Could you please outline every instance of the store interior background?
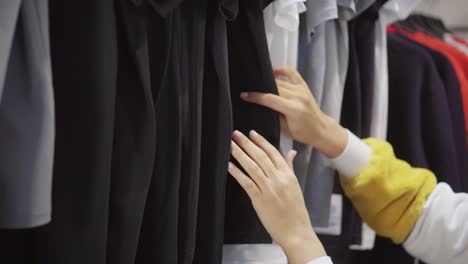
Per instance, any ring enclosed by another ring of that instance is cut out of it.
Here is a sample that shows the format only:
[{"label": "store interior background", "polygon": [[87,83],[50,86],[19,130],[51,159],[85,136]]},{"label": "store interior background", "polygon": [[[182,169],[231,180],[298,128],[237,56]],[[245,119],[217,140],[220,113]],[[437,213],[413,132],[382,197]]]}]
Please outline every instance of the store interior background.
[{"label": "store interior background", "polygon": [[463,37],[468,38],[468,0],[423,0],[416,10],[417,13],[421,13],[441,18],[449,29],[453,31],[456,34]]}]

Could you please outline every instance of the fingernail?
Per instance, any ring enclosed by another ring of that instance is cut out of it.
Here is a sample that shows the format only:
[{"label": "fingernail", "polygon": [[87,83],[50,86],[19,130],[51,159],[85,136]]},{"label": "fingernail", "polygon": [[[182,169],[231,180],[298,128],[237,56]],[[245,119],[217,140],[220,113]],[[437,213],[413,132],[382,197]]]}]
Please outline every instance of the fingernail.
[{"label": "fingernail", "polygon": [[233,133],[233,136],[240,136],[241,134],[241,132],[237,130],[236,129]]},{"label": "fingernail", "polygon": [[234,168],[233,167],[234,165],[230,162],[228,162],[228,169]]},{"label": "fingernail", "polygon": [[254,130],[252,130],[250,131],[251,135],[256,136],[259,134]]},{"label": "fingernail", "polygon": [[292,151],[293,153],[292,154],[293,158],[295,158],[297,154],[297,151],[293,150]]},{"label": "fingernail", "polygon": [[240,95],[240,97],[244,99],[248,97],[249,95],[249,93],[247,92],[242,92]]}]

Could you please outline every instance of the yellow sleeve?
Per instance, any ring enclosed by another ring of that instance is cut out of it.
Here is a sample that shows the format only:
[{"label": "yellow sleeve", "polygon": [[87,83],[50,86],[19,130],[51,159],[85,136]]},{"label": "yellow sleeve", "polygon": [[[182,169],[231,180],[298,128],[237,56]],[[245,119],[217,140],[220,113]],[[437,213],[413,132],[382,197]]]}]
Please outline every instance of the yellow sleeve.
[{"label": "yellow sleeve", "polygon": [[368,139],[364,141],[371,147],[373,152],[369,165],[362,170],[357,176],[351,178],[347,177],[340,177],[341,184],[347,196],[351,199],[353,204],[365,222],[376,231],[379,235],[390,238],[397,244],[403,243],[409,235],[422,212],[423,207],[427,199],[435,188],[437,181],[435,175],[429,170],[417,168],[412,168],[408,163],[396,158],[391,145],[386,142],[375,139]]}]

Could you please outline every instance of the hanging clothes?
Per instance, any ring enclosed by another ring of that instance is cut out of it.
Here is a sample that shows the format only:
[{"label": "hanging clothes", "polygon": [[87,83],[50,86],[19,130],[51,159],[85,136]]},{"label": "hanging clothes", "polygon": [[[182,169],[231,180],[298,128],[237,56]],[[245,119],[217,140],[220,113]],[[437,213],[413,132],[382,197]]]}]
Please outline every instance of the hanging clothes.
[{"label": "hanging clothes", "polygon": [[[299,14],[306,10],[302,0],[293,1],[283,0],[277,0],[269,4],[263,11],[266,37],[268,50],[271,57],[271,63],[275,66],[287,66],[296,67],[298,53],[297,49],[299,22]],[[264,262],[281,264],[287,263],[287,259],[282,249],[277,244],[272,244],[270,239],[268,242],[258,241],[264,244],[254,244],[253,241],[248,244],[228,244],[223,247],[223,264],[236,263],[251,263]],[[280,148],[284,153],[292,149],[292,139],[281,133],[281,144]]]},{"label": "hanging clothes", "polygon": [[455,37],[450,34],[444,34],[444,41],[451,45],[452,46],[458,49],[467,55],[468,55],[468,46],[462,43],[461,43],[454,38]]},{"label": "hanging clothes", "polygon": [[[454,67],[461,84],[461,88],[462,96],[464,104],[465,120],[465,125],[468,125],[467,119],[468,113],[468,90],[467,86],[468,82],[468,57],[462,52],[438,39],[431,37],[419,32],[411,33],[402,31],[405,35],[411,39],[416,41],[430,48],[440,52],[446,56],[450,61]],[[468,136],[468,126],[467,129],[467,138]]]},{"label": "hanging clothes", "polygon": [[[199,185],[200,177],[202,100],[207,12],[207,1],[195,3],[185,1],[179,5],[176,1],[164,3],[150,1],[152,7],[148,16],[148,31],[152,90],[157,94],[156,118],[157,122],[155,167],[147,202],[138,250],[137,263],[155,262],[160,263],[189,263],[193,262],[196,237]],[[166,41],[160,49],[161,38]]]},{"label": "hanging clothes", "polygon": [[[367,92],[365,92],[366,96],[362,98],[368,98],[362,104],[366,106],[363,110],[363,117],[364,127],[362,127],[364,134],[359,136],[370,136],[385,140],[387,131],[388,99],[388,61],[386,31],[386,26],[398,20],[406,18],[410,13],[418,4],[420,0],[388,0],[390,1],[381,0],[379,6],[377,16],[374,26],[375,41],[374,46],[374,71],[373,86],[363,86]],[[360,238],[362,243],[353,243],[352,248],[358,250],[369,250],[373,248],[375,237],[375,233],[364,223],[361,228],[355,227],[355,242],[359,242]],[[356,212],[352,214],[356,220],[352,222],[360,222],[359,218]],[[365,84],[371,80],[361,80]],[[363,70],[364,74],[369,70]],[[361,235],[358,234],[360,229]]]},{"label": "hanging clothes", "polygon": [[[432,58],[437,68],[440,77],[444,85],[451,115],[446,118],[451,120],[450,121],[453,133],[452,137],[455,145],[458,169],[459,175],[448,175],[445,180],[455,189],[459,192],[464,192],[468,191],[468,187],[463,183],[466,182],[464,174],[468,169],[466,162],[468,157],[467,154],[468,146],[466,142],[465,122],[463,106],[463,102],[460,83],[454,67],[450,62],[450,60],[441,53],[431,49],[414,41],[409,40],[400,34],[392,34],[395,36],[414,45],[418,46],[425,50]],[[436,163],[435,158],[431,162]]]},{"label": "hanging clothes", "polygon": [[233,117],[230,88],[230,81],[228,59],[227,22],[236,19],[238,12],[238,0],[214,0],[210,2],[208,17],[205,57],[202,115],[202,143],[199,199],[197,228],[194,263],[206,264],[217,264],[222,263],[224,238],[224,222],[225,204],[226,180],[227,180],[226,165],[230,160],[231,135],[233,128]]},{"label": "hanging clothes", "polygon": [[278,0],[274,1],[264,9],[264,21],[269,53],[271,58],[272,64],[278,66],[287,66],[296,67],[297,65],[298,54],[299,22],[299,14],[306,11],[305,0],[297,0],[293,1],[285,0]]},{"label": "hanging clothes", "polygon": [[[272,110],[256,105],[244,102],[240,98],[240,93],[253,91],[258,92],[278,94],[270,58],[264,22],[263,9],[272,2],[259,0],[254,1],[242,0],[239,3],[239,13],[237,19],[228,24],[228,35],[229,65],[232,105],[234,116],[234,128],[244,133],[248,133],[252,129],[263,135],[270,142],[278,148],[280,135],[279,114]],[[256,250],[253,244],[266,243],[273,247],[271,238],[265,230],[251,204],[250,199],[234,179],[229,177],[227,183],[226,199],[225,208],[226,208],[224,238],[223,263],[244,263],[249,260],[262,261],[265,257],[261,250]],[[252,257],[246,256],[244,252],[252,252]],[[281,255],[282,251],[277,249],[273,251]]]},{"label": "hanging clothes", "polygon": [[[389,82],[389,109],[388,140],[395,148],[396,155],[416,167],[430,168],[434,165],[433,154],[438,153],[445,153],[449,158],[440,162],[443,163],[456,161],[450,121],[450,112],[447,98],[443,84],[433,60],[428,53],[416,46],[408,44],[391,36],[388,38]],[[390,240],[377,237],[374,250],[360,254],[359,263],[374,263],[378,261],[384,263],[414,263],[414,259],[406,253],[402,247],[394,244]],[[449,127],[443,131],[433,131],[440,130],[440,126]]]},{"label": "hanging clothes", "polygon": [[[52,223],[40,228],[28,230],[29,235],[22,249],[30,258],[27,263],[84,263],[97,264],[106,263],[106,254],[108,227],[109,196],[111,177],[111,167],[117,70],[117,41],[113,1],[90,1],[68,2],[50,0],[50,38],[56,113],[56,139],[53,180],[52,213]],[[83,21],[83,14],[87,15]]]},{"label": "hanging clothes", "polygon": [[[297,67],[298,53],[299,29],[299,14],[306,11],[305,0],[296,0],[292,1],[288,0],[275,0],[263,10],[266,35],[268,44],[268,48],[270,55],[272,64],[274,67],[283,66]],[[280,149],[284,155],[293,148],[293,140],[285,134],[281,132],[280,145]]]},{"label": "hanging clothes", "polygon": [[[317,41],[312,41],[312,34],[316,32],[316,27],[326,21],[338,18],[338,10],[336,0],[328,1],[306,1],[307,11],[301,16],[300,29],[298,70],[302,75],[304,79],[309,86],[318,104],[320,105],[322,96],[325,71],[325,51],[324,37],[316,37]],[[308,165],[311,157],[312,147],[301,143],[295,142],[294,149],[298,152],[294,162],[294,170],[301,186],[305,189],[308,170]],[[325,226],[328,222],[328,217],[326,216],[321,221],[313,220],[313,224],[319,226]],[[311,59],[312,46],[316,47],[317,51],[313,53],[315,59]],[[313,43],[317,42],[315,45],[311,44],[309,48],[307,43]]]},{"label": "hanging clothes", "polygon": [[[340,117],[344,85],[348,64],[348,34],[347,21],[370,5],[373,1],[362,1],[358,4],[354,1],[307,1],[308,11],[302,16],[299,46],[300,58],[298,68],[304,77],[322,110],[330,116],[339,121]],[[333,186],[334,171],[330,167],[325,157],[309,146],[296,142],[294,147],[298,152],[295,162],[295,172],[304,191],[305,199],[311,218],[312,222],[318,233],[327,233],[330,219],[330,199]]]},{"label": "hanging clothes", "polygon": [[[313,152],[312,156],[316,162],[309,164],[312,173],[306,183],[310,188],[313,199],[309,198],[312,201],[320,201],[328,206],[326,207],[329,211],[332,191],[336,194],[332,197],[341,201],[340,203],[331,205],[335,211],[341,211],[342,215],[335,213],[334,220],[330,219],[330,223],[335,222],[333,225],[336,227],[336,218],[341,218],[339,223],[341,231],[337,233],[329,232],[333,230],[319,228],[318,231],[327,251],[330,255],[335,256],[340,259],[346,259],[347,252],[349,251],[349,247],[353,242],[353,235],[355,232],[350,228],[357,225],[349,220],[353,219],[351,213],[352,208],[351,203],[347,200],[343,200],[342,192],[338,189],[334,188],[334,173],[327,161],[327,159],[317,152]],[[342,74],[340,85],[334,84],[333,86],[325,87],[324,95],[328,92],[332,91],[338,87],[341,87],[340,98],[343,98],[343,93],[345,93],[345,81],[349,78],[350,72],[348,59],[351,55],[351,46],[347,46],[345,56],[346,60],[344,65],[346,65],[345,74]],[[322,109],[327,112],[335,118],[342,120],[347,117],[340,114],[347,112],[341,106],[338,108],[327,108],[327,101],[321,101]],[[357,9],[354,14],[365,13],[373,3],[375,1],[361,1],[357,3]],[[351,40],[347,40],[352,37],[348,32],[348,25],[347,20],[344,20],[346,33],[345,43]],[[322,200],[317,198],[318,193],[324,193]],[[351,99],[344,95],[346,99],[342,106],[345,107],[345,101]],[[360,242],[360,232],[356,232],[359,236],[356,240]],[[344,18],[350,19],[354,17],[349,15]],[[322,205],[317,203],[317,208]],[[319,188],[327,187],[324,189],[319,190]],[[331,31],[327,28],[327,32]],[[360,95],[358,98],[360,101]]]},{"label": "hanging clothes", "polygon": [[16,0],[3,2],[0,5],[2,41],[0,45],[0,132],[0,180],[2,184],[0,194],[0,228],[12,229],[37,227],[48,223],[51,219],[52,172],[55,135],[55,115],[50,52],[48,12],[48,1]]},{"label": "hanging clothes", "polygon": [[[376,36],[375,26],[379,17],[379,10],[384,1],[377,1],[357,18],[349,22],[349,37],[350,53],[348,75],[346,80],[345,95],[342,112],[343,114],[342,123],[360,137],[365,138],[370,136],[372,112],[372,108],[374,100],[374,90],[375,67],[374,62],[376,58],[375,54]],[[364,239],[361,225],[355,223],[360,223],[360,218],[354,209],[351,214],[353,220],[349,223],[352,223],[350,238],[352,246],[359,249]]]},{"label": "hanging clothes", "polygon": [[[69,264],[76,263],[100,264],[105,263],[220,263],[223,243],[224,203],[226,168],[229,158],[230,136],[232,129],[232,116],[228,81],[226,19],[235,17],[235,1],[173,2],[163,4],[158,2],[119,0],[121,1],[78,2],[73,4],[51,1],[51,30],[52,58],[57,109],[57,138],[53,185],[53,222],[47,226],[22,232],[0,231],[0,242],[14,258],[27,263]],[[85,22],[76,16],[89,13]],[[213,246],[201,243],[208,236]],[[200,182],[205,184],[200,195]],[[74,12],[63,12],[71,7]]]},{"label": "hanging clothes", "polygon": [[[252,91],[278,94],[273,73],[270,56],[269,57],[267,42],[263,20],[263,9],[272,1],[252,0],[241,0],[239,4],[239,13],[237,19],[228,24],[228,40],[231,94],[234,117],[234,128],[244,133],[254,130],[261,134],[275,146],[279,147],[280,126],[278,113],[270,109],[242,101],[239,93]],[[247,195],[240,186],[233,178],[229,177],[227,182],[225,226],[225,244],[252,243],[271,243],[271,239],[258,218]]]},{"label": "hanging clothes", "polygon": [[453,39],[457,42],[466,46],[468,46],[468,41],[466,39],[459,37],[455,35],[453,35]]},{"label": "hanging clothes", "polygon": [[[134,22],[126,22],[134,28],[129,30],[128,34],[143,29],[142,35],[134,38],[141,41],[136,52],[140,59],[148,54],[149,58],[149,68],[153,98],[155,103],[156,134],[154,170],[144,210],[137,250],[135,263],[220,263],[222,255],[224,213],[224,202],[226,175],[226,165],[229,159],[230,135],[232,128],[232,114],[230,105],[229,76],[227,61],[227,49],[226,20],[235,19],[237,11],[237,1],[206,1],[197,3],[184,2],[179,5],[175,2],[164,5],[151,1],[148,6],[142,5],[131,14]],[[149,47],[147,52],[140,47]]]},{"label": "hanging clothes", "polygon": [[111,183],[109,197],[109,214],[107,250],[107,263],[135,263],[144,211],[152,174],[155,153],[156,129],[155,108],[150,84],[148,43],[143,18],[139,13],[142,9],[129,1],[116,1],[118,48],[118,62],[115,107],[115,116]]}]

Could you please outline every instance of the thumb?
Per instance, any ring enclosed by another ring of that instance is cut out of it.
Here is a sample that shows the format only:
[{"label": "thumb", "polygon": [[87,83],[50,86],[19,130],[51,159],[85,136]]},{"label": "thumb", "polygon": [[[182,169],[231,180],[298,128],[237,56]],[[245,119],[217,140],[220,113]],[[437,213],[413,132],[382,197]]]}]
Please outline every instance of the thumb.
[{"label": "thumb", "polygon": [[292,170],[293,168],[293,162],[297,154],[297,151],[293,150],[291,150],[286,154],[285,158],[288,165]]}]

